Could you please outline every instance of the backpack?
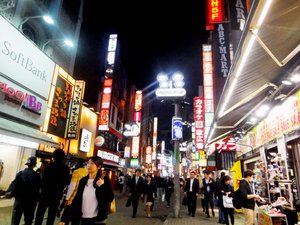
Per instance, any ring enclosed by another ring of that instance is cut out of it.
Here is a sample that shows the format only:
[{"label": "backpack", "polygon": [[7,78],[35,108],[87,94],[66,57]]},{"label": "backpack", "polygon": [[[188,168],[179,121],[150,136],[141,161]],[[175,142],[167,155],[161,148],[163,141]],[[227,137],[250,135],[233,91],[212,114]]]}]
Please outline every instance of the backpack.
[{"label": "backpack", "polygon": [[238,189],[234,192],[232,201],[234,208],[239,209],[243,208],[242,207],[243,198],[242,197],[239,189]]}]

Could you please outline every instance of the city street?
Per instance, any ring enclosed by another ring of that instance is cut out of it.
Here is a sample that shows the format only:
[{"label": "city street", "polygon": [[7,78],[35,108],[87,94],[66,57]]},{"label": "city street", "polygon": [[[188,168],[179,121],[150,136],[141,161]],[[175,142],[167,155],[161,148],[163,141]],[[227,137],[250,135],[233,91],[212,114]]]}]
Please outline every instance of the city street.
[{"label": "city street", "polygon": [[[131,218],[132,212],[132,207],[125,208],[125,205],[127,198],[125,195],[120,195],[119,193],[115,193],[117,205],[117,213],[109,215],[107,223],[109,225],[127,225],[135,223],[135,224],[150,225],[199,225],[199,222],[204,223],[207,225],[212,225],[217,224],[218,218],[218,212],[219,211],[215,210],[216,217],[212,217],[207,219],[202,211],[201,205],[198,199],[198,205],[197,212],[195,217],[189,217],[187,214],[187,208],[184,206],[181,207],[180,218],[172,218],[172,206],[169,208],[166,207],[166,202],[162,203],[156,200],[154,208],[152,215],[152,218],[147,218],[146,219],[142,202],[140,203],[136,219]],[[12,207],[4,207],[0,209],[0,225],[10,225],[11,213]],[[240,214],[235,214],[235,225],[243,225],[243,216]],[[57,225],[60,219],[57,219],[55,225]],[[46,219],[45,219],[43,224],[46,224]],[[23,218],[21,224],[23,225]]]}]

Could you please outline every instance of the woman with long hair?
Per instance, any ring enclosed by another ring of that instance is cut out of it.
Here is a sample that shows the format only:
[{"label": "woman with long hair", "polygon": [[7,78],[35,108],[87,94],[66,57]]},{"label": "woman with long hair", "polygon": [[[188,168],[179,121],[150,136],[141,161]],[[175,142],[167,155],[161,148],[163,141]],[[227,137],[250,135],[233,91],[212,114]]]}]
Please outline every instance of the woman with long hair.
[{"label": "woman with long hair", "polygon": [[88,161],[87,167],[88,171],[88,175],[82,178],[79,183],[77,192],[72,204],[72,225],[88,225],[101,224],[105,225],[107,217],[107,207],[109,203],[113,201],[114,196],[109,179],[102,170],[103,162],[101,158],[97,156],[92,156]]},{"label": "woman with long hair", "polygon": [[[229,197],[233,197],[234,191],[233,187],[230,185],[231,177],[227,175],[226,175],[222,178],[221,183],[221,187],[220,191],[222,195],[222,199],[226,194]],[[234,208],[228,208],[224,207],[223,202],[224,201],[220,201],[222,202],[222,207],[224,214],[225,224],[228,225],[229,225],[229,220],[228,216],[230,216],[231,224],[232,225],[234,225]]]}]

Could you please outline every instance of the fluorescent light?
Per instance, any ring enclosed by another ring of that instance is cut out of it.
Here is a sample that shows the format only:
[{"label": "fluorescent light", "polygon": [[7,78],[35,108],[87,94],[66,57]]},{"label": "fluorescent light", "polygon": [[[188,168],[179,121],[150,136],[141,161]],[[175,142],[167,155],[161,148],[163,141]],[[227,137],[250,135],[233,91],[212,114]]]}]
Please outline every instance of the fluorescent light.
[{"label": "fluorescent light", "polygon": [[54,21],[52,17],[48,15],[44,15],[46,16],[43,16],[43,20],[49,24],[52,24],[50,25],[54,24]]},{"label": "fluorescent light", "polygon": [[288,80],[284,80],[283,79],[282,84],[290,86],[291,84],[292,86],[292,82]]},{"label": "fluorescent light", "polygon": [[270,108],[270,106],[266,104],[265,104],[261,106],[260,109],[260,110],[264,111],[268,111]]},{"label": "fluorescent light", "polygon": [[267,0],[262,11],[258,20],[257,25],[258,27],[261,26],[261,25],[263,22],[268,12],[272,2],[272,0]]},{"label": "fluorescent light", "polygon": [[300,74],[298,73],[296,74],[295,74],[291,77],[291,81],[296,83],[299,82],[300,82]]},{"label": "fluorescent light", "polygon": [[68,47],[74,47],[74,45],[72,41],[68,39],[65,39],[64,42]]}]

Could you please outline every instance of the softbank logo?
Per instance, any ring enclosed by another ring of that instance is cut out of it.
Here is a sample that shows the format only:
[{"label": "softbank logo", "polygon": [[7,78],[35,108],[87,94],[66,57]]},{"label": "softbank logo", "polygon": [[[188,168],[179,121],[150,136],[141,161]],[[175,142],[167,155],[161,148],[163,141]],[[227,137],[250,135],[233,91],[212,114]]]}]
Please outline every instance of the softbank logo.
[{"label": "softbank logo", "polygon": [[33,60],[28,57],[25,56],[22,52],[18,52],[15,50],[13,50],[12,45],[9,41],[4,41],[3,44],[1,51],[2,53],[3,54],[26,70],[30,72],[36,77],[45,82],[47,82],[47,76],[45,70],[40,69],[34,64]]},{"label": "softbank logo", "polygon": [[5,83],[1,82],[0,83],[0,92],[3,92],[6,96],[5,95],[5,100],[12,102],[16,104],[22,104],[22,107],[40,115],[41,113],[42,107],[42,103],[38,101],[37,97],[24,92],[20,90],[17,90]]}]

